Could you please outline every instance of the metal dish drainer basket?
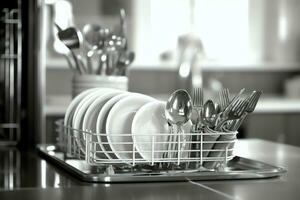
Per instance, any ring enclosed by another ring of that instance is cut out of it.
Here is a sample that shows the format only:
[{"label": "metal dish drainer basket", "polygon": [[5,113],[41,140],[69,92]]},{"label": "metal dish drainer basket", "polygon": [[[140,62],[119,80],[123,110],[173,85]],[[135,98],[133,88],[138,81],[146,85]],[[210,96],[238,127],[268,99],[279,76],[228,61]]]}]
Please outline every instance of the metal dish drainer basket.
[{"label": "metal dish drainer basket", "polygon": [[[108,167],[112,169],[122,168],[144,168],[161,171],[168,170],[194,170],[199,171],[204,170],[219,170],[226,165],[226,163],[234,157],[233,152],[237,132],[222,132],[204,133],[200,132],[186,133],[164,133],[160,134],[156,133],[148,134],[115,134],[109,137],[120,137],[122,141],[112,142],[114,141],[103,141],[99,142],[99,137],[106,137],[106,133],[94,133],[88,130],[84,131],[71,128],[63,125],[63,120],[56,121],[58,137],[57,145],[60,149],[68,157],[84,160],[89,165],[101,167]],[[103,145],[116,146],[120,146],[123,148],[114,149],[103,151]],[[167,138],[171,137],[176,139],[171,140],[162,140],[162,137]],[[145,147],[145,150],[137,149],[137,145]],[[140,137],[145,141],[138,141],[135,137]],[[166,148],[169,146],[174,146],[170,149]],[[146,158],[141,156],[142,155],[147,155]]]},{"label": "metal dish drainer basket", "polygon": [[[63,120],[56,121],[58,136],[58,140],[56,144],[39,144],[37,147],[42,156],[64,169],[71,174],[83,181],[98,183],[131,182],[146,182],[206,180],[259,179],[279,176],[286,172],[285,169],[257,161],[233,155],[233,150],[236,139],[237,132],[217,132],[209,129],[203,133],[191,130],[192,133],[176,134],[165,133],[161,134],[153,133],[144,135],[138,134],[117,134],[113,137],[129,139],[122,142],[104,141],[97,141],[100,136],[106,137],[109,134],[78,130],[64,126]],[[123,150],[115,148],[114,150],[109,151],[105,148],[105,152],[101,149],[101,145],[109,145],[117,147],[124,145],[131,147]],[[134,137],[139,137],[144,138],[143,143],[138,140]],[[107,153],[110,157],[105,156]],[[164,136],[162,140],[160,136]]]}]

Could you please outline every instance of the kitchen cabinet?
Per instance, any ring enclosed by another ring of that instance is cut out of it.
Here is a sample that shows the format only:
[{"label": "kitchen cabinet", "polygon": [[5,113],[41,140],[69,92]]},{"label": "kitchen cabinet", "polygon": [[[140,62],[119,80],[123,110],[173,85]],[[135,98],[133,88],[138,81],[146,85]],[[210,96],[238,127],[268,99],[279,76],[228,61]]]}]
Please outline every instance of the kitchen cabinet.
[{"label": "kitchen cabinet", "polygon": [[286,142],[284,136],[286,132],[285,127],[285,116],[282,114],[253,114],[252,116],[248,116],[247,123],[245,123],[245,127],[246,137],[251,138],[258,138],[273,141],[277,141]]},{"label": "kitchen cabinet", "polygon": [[57,128],[55,123],[56,121],[64,118],[63,114],[62,116],[50,116],[46,117],[46,142],[44,143],[52,143],[58,141],[56,140],[57,136],[56,129]]},{"label": "kitchen cabinet", "polygon": [[244,127],[246,134],[246,138],[258,138],[278,142],[286,143],[291,145],[300,146],[300,125],[299,121],[300,117],[300,114],[294,113],[296,114],[290,113],[277,113],[267,114],[261,113],[259,114],[254,114],[249,116],[246,122]]},{"label": "kitchen cabinet", "polygon": [[300,114],[291,114],[286,117],[287,119],[285,121],[285,126],[288,130],[288,133],[286,138],[287,144],[296,145],[296,146],[300,146]]}]

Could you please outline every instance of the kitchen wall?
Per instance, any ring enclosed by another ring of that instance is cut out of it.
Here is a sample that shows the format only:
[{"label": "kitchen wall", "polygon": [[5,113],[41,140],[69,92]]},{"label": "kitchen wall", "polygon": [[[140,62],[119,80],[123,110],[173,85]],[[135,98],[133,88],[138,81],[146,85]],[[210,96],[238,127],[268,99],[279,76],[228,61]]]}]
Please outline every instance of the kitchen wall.
[{"label": "kitchen wall", "polygon": [[[237,91],[241,88],[263,90],[265,95],[282,95],[285,93],[284,84],[290,78],[300,74],[300,67],[298,68],[287,70],[245,70],[241,69],[221,70],[220,69],[214,70],[208,70],[203,72],[204,82],[204,86],[209,87],[210,81],[217,81],[223,84],[224,87],[228,87],[232,91]],[[161,69],[157,70],[144,69],[140,67],[134,67],[128,71],[129,83],[129,90],[149,94],[164,94],[169,93],[178,87],[180,87],[177,81],[178,75],[178,71],[174,69]],[[69,69],[47,69],[47,95],[71,95],[71,82],[73,74],[71,73]]]},{"label": "kitchen wall", "polygon": [[[299,18],[300,1],[294,0],[231,0],[227,2],[198,0],[196,7],[206,10],[219,11],[215,13],[203,13],[203,15],[214,17],[214,19],[197,17],[208,21],[199,20],[194,23],[199,23],[202,42],[211,45],[206,48],[208,54],[206,58],[209,64],[200,64],[199,69],[203,70],[204,84],[210,90],[213,83],[220,84],[234,92],[242,88],[263,90],[265,97],[278,96],[285,99],[287,81],[300,74],[300,27],[297,23]],[[181,28],[175,30],[172,24],[177,21],[172,19],[172,10],[169,17],[163,18],[152,16],[155,12],[148,7],[154,8],[158,1],[137,1],[133,0],[121,1],[114,0],[115,4],[111,4],[106,0],[99,1],[93,0],[87,4],[79,0],[69,1],[74,5],[75,23],[81,29],[86,22],[104,24],[111,27],[118,23],[118,8],[125,6],[128,11],[128,27],[130,46],[137,54],[137,58],[129,72],[129,90],[152,95],[167,95],[177,88],[181,87],[178,83],[178,72],[176,63],[177,39],[178,35],[183,34],[191,30],[190,21],[178,22]],[[292,144],[300,146],[300,137],[298,133],[300,129],[297,123],[300,119],[300,110],[292,113],[258,113],[248,118],[243,128],[245,137],[255,137]],[[61,56],[54,52],[50,44],[48,51],[47,84],[46,82],[47,96],[71,96],[71,86],[72,74],[68,68],[65,60]],[[239,12],[239,7],[247,8],[240,20],[231,21],[226,18],[222,18],[222,13],[226,16],[226,9],[231,10],[231,18],[236,18]],[[168,55],[166,60],[174,64],[165,64],[160,60],[162,53]],[[244,38],[244,43],[247,47],[247,51],[239,45],[239,39]],[[181,4],[189,11],[192,0]],[[183,18],[189,21],[189,12],[182,12]],[[165,14],[162,10],[163,6],[167,6],[166,0],[160,7],[159,13]],[[166,21],[167,18],[171,24],[155,24],[161,21]],[[49,121],[48,125],[52,130],[51,120],[57,117],[48,117]],[[167,34],[166,29],[170,29],[172,33]],[[298,90],[297,86],[293,91],[298,94]],[[176,10],[178,6],[172,5],[171,7]],[[201,32],[207,29],[207,33]]]},{"label": "kitchen wall", "polygon": [[[262,97],[264,100],[282,99],[282,105],[275,104],[275,106],[284,106],[290,102],[286,102],[284,84],[289,78],[300,74],[300,70],[295,69],[293,70],[288,70],[248,71],[243,70],[205,71],[203,74],[204,80],[204,84],[207,88],[212,81],[216,81],[220,83],[225,87],[229,88],[232,93],[236,92],[241,88],[246,88],[248,91],[253,90],[263,90],[264,93]],[[282,111],[272,113],[263,111],[251,115],[245,122],[241,132],[240,136],[251,138],[259,138],[296,145],[300,145],[300,138],[298,133],[300,129],[299,121],[300,119],[300,109],[293,112],[287,112],[283,109]],[[165,98],[173,91],[178,88],[177,71],[168,69],[152,70],[142,69],[138,67],[129,71],[129,91],[139,92],[151,95]],[[58,71],[50,68],[47,72],[47,94],[50,96],[71,96],[71,83],[72,75],[67,69]],[[53,121],[63,115],[57,113],[57,117],[52,115],[48,117],[48,131],[53,130]],[[274,110],[279,110],[275,107],[273,107]],[[52,133],[49,137],[53,137]],[[300,105],[300,96],[299,98],[299,102]]]}]

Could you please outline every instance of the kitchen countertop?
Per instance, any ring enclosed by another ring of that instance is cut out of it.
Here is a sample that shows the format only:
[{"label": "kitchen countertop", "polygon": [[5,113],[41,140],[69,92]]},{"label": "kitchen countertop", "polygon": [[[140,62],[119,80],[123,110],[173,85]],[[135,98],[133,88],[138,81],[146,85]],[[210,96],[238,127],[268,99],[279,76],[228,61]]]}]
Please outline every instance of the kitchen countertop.
[{"label": "kitchen countertop", "polygon": [[[248,140],[239,140],[236,146],[237,155],[244,157],[261,161],[274,165],[286,168],[288,172],[282,176],[275,178],[251,180],[215,181],[183,182],[150,183],[110,184],[93,184],[82,182],[73,178],[67,173],[54,166],[41,158],[34,152],[27,153],[14,150],[1,149],[1,153],[7,151],[7,156],[0,156],[0,159],[5,159],[0,164],[1,169],[0,174],[0,182],[2,189],[0,189],[0,200],[13,199],[79,199],[156,199],[239,199],[251,200],[256,199],[270,199],[274,200],[279,199],[297,199],[300,182],[299,167],[300,169],[300,148],[292,146],[276,143],[256,139]],[[19,170],[9,170],[14,174],[3,179],[3,169],[8,169],[8,165],[15,165],[19,166]],[[12,162],[7,161],[14,156],[18,159]],[[14,184],[6,180],[16,180]],[[3,189],[2,181],[6,186],[6,190]]]},{"label": "kitchen countertop", "polygon": [[[261,114],[287,113],[300,113],[300,98],[292,98],[273,96],[269,96],[265,97],[262,97],[259,101],[254,113]],[[65,96],[51,96],[47,97],[47,102],[45,107],[45,111],[47,116],[63,116],[67,108],[67,107],[71,100],[71,97]],[[161,100],[165,100],[169,97],[166,95],[151,95]]]}]

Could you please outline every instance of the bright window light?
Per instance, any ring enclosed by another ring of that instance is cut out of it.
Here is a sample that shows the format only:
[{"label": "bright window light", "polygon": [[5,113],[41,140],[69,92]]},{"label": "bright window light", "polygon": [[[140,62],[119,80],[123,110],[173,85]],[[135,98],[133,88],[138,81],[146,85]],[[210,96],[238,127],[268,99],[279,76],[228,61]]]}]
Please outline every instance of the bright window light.
[{"label": "bright window light", "polygon": [[[243,62],[249,58],[249,43],[248,0],[193,0],[195,1],[182,0],[174,2],[173,0],[151,0],[151,12],[150,22],[151,39],[153,47],[151,51],[158,54],[169,49],[177,49],[177,40],[180,35],[185,34],[192,30],[202,40],[207,59],[216,61],[239,62]],[[191,16],[195,17],[191,21]],[[195,27],[191,27],[193,23]]]},{"label": "bright window light", "polygon": [[248,55],[248,33],[249,29],[248,20],[248,0],[209,0],[211,1],[203,0],[197,0],[195,6],[195,21],[196,31],[203,42],[207,56],[211,59],[223,61],[237,61],[246,59]]},{"label": "bright window light", "polygon": [[278,29],[279,33],[279,37],[280,41],[284,42],[286,40],[287,36],[287,21],[286,16],[282,15],[281,17],[280,15],[279,21],[279,26],[278,24],[279,31]]}]

